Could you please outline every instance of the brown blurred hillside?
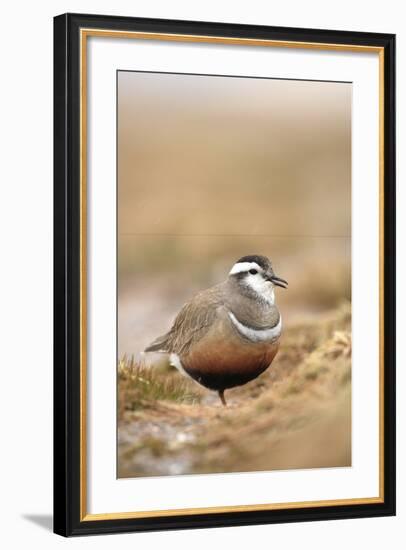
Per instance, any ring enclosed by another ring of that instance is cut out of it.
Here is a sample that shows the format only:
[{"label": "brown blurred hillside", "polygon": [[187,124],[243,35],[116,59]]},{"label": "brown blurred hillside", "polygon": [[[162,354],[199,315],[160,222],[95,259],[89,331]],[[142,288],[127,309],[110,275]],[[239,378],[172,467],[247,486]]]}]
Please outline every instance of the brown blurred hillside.
[{"label": "brown blurred hillside", "polygon": [[351,169],[351,86],[347,84],[119,72],[118,90],[118,165],[119,355],[135,353],[166,328],[181,304],[199,290],[223,280],[236,259],[249,253],[266,254],[273,260],[276,272],[290,282],[289,291],[278,296],[282,310],[295,314],[310,314],[333,307],[342,299],[350,299]]}]

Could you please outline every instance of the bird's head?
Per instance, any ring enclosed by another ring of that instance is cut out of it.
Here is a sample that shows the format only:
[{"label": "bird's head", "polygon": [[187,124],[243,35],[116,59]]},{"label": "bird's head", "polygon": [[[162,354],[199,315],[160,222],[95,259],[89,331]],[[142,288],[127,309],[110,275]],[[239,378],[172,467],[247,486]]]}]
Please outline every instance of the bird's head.
[{"label": "bird's head", "polygon": [[271,303],[274,303],[274,287],[278,286],[286,289],[288,285],[287,281],[275,275],[271,262],[266,256],[256,255],[249,255],[241,258],[235,263],[229,273],[229,278],[234,282],[238,284],[242,290],[247,291]]}]

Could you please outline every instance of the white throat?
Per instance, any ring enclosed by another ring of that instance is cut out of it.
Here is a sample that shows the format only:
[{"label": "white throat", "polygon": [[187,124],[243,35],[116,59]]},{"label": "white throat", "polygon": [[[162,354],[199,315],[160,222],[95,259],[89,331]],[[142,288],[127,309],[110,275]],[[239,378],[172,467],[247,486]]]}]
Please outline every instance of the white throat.
[{"label": "white throat", "polygon": [[270,305],[275,305],[275,300],[274,285],[269,281],[265,280],[261,277],[249,275],[245,279],[245,284],[258,295],[258,297],[265,301]]}]

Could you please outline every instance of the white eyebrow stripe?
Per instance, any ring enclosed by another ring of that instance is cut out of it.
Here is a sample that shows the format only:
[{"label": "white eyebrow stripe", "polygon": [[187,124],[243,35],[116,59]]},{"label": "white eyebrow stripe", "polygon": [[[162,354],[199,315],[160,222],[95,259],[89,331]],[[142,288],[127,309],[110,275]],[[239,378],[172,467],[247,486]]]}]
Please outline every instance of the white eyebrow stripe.
[{"label": "white eyebrow stripe", "polygon": [[259,271],[263,271],[261,267],[255,262],[237,262],[232,268],[230,272],[229,273],[230,275],[242,272],[250,271],[248,270],[252,269],[256,269]]},{"label": "white eyebrow stripe", "polygon": [[235,326],[239,333],[253,342],[270,342],[278,339],[282,331],[282,318],[280,314],[279,320],[276,326],[269,329],[260,329],[258,330],[248,327],[240,322],[230,310],[228,314],[234,326]]}]

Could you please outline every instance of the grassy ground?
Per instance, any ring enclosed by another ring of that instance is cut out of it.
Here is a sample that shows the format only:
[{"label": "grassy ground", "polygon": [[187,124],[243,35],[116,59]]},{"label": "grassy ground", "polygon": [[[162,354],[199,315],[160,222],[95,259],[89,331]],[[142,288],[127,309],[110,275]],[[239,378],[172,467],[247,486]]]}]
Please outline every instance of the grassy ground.
[{"label": "grassy ground", "polygon": [[343,303],[337,308],[310,321],[300,322],[285,328],[279,352],[271,368],[258,378],[246,385],[226,392],[228,407],[224,408],[216,395],[181,375],[164,362],[152,367],[144,366],[124,357],[118,365],[118,477],[127,477],[302,468],[350,466],[351,462],[351,313],[349,303]]}]

